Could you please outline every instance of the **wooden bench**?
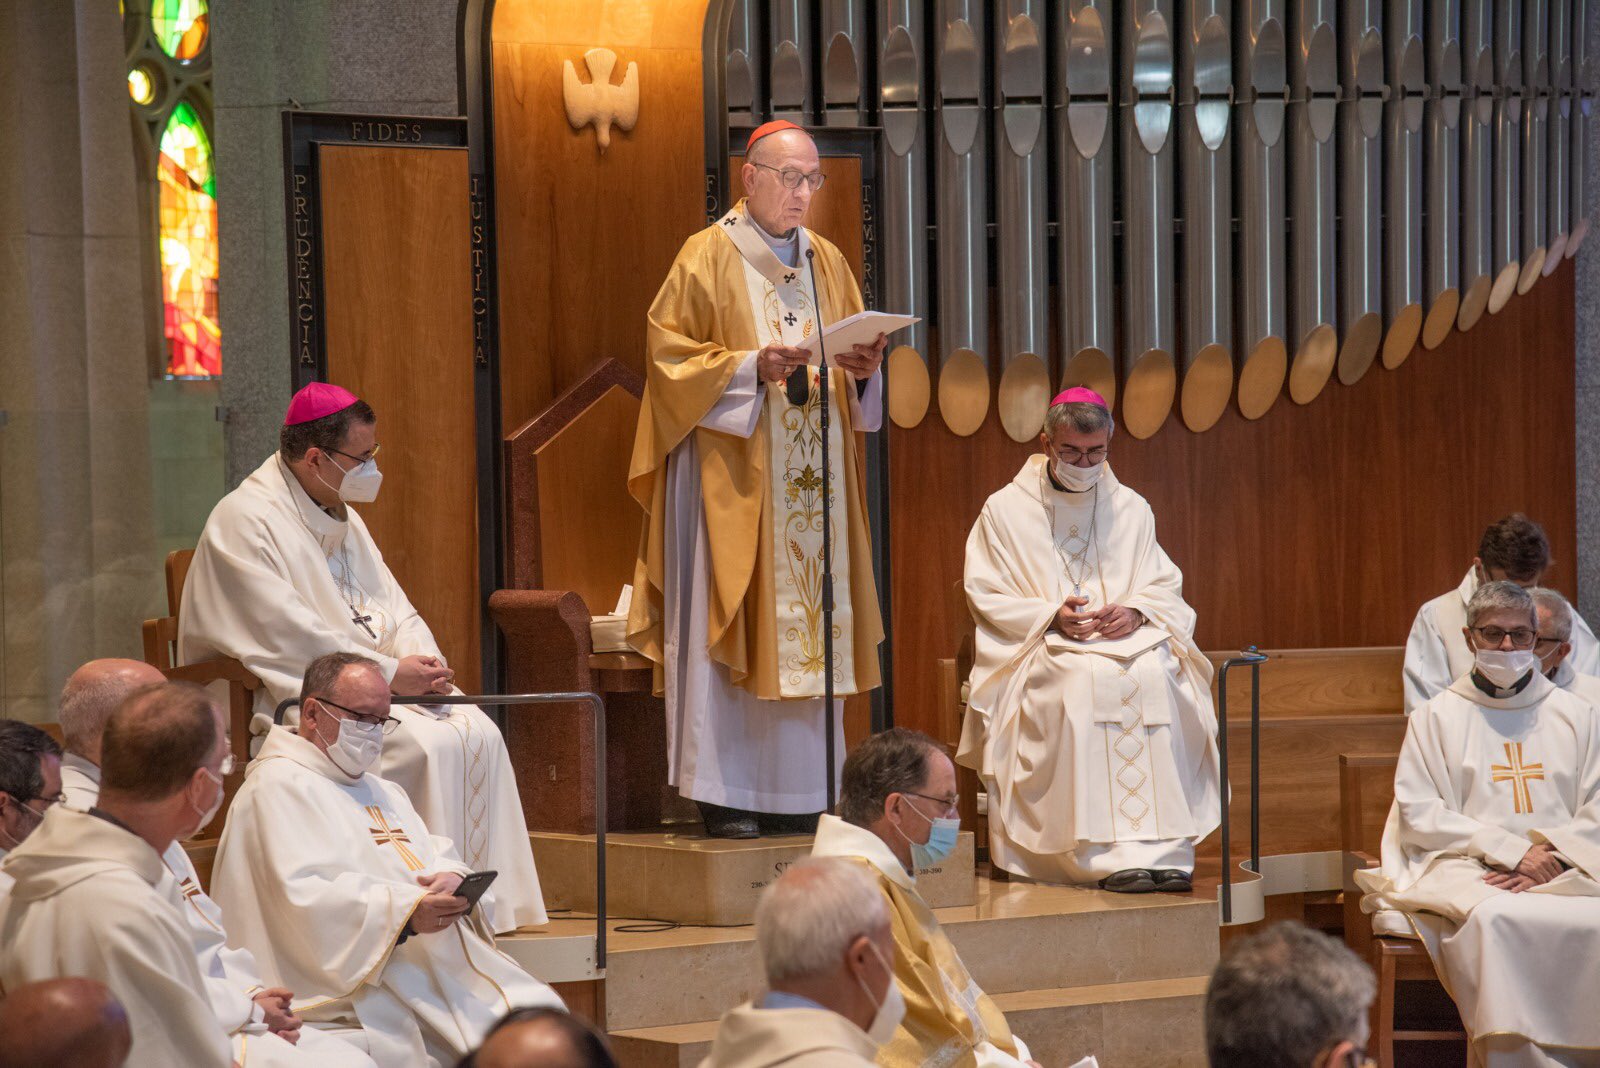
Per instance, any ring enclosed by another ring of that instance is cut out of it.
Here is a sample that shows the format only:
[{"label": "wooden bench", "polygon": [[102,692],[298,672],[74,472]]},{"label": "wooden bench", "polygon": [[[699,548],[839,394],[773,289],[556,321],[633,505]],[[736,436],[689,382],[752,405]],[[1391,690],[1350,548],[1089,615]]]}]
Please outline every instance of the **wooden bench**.
[{"label": "wooden bench", "polygon": [[1395,1041],[1465,1041],[1465,1030],[1395,1030],[1397,987],[1398,981],[1439,981],[1433,962],[1419,941],[1373,934],[1371,918],[1360,907],[1362,892],[1353,882],[1353,871],[1377,866],[1384,826],[1394,797],[1393,783],[1397,759],[1395,753],[1369,754],[1342,754],[1339,758],[1340,804],[1340,839],[1345,858],[1344,931],[1347,944],[1372,965],[1378,981],[1378,992],[1372,1008],[1371,1047],[1380,1068],[1393,1068]]}]

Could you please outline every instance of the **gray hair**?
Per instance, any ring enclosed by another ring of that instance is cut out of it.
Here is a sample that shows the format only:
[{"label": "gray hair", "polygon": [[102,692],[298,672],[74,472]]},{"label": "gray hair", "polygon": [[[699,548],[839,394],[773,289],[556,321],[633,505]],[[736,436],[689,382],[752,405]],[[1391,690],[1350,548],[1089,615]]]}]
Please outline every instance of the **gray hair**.
[{"label": "gray hair", "polygon": [[347,667],[362,666],[382,670],[375,660],[358,653],[340,651],[319,656],[309,664],[303,676],[299,701],[302,707],[306,700],[329,695],[336,687]]},{"label": "gray hair", "polygon": [[1542,586],[1527,590],[1535,604],[1536,610],[1541,609],[1549,614],[1551,623],[1550,633],[1546,636],[1566,641],[1571,638],[1573,623],[1572,609],[1566,598],[1557,591]]},{"label": "gray hair", "polygon": [[1537,627],[1534,601],[1528,590],[1511,581],[1497,581],[1481,584],[1469,600],[1466,611],[1468,627],[1476,627],[1483,616],[1492,612],[1504,610],[1527,614],[1531,626]]},{"label": "gray hair", "polygon": [[1234,944],[1213,973],[1205,1004],[1205,1028],[1209,1064],[1231,1068],[1309,1068],[1321,1053],[1344,1041],[1358,1042],[1366,1015],[1377,991],[1371,968],[1340,941],[1296,923],[1283,921]]},{"label": "gray hair", "polygon": [[860,862],[839,857],[810,857],[797,862],[762,892],[755,915],[756,937],[768,985],[829,975],[838,970],[849,947],[861,936],[876,937],[889,926],[890,919],[882,890]]},{"label": "gray hair", "polygon": [[846,822],[859,827],[867,827],[883,818],[886,800],[894,793],[913,793],[924,789],[930,774],[929,757],[944,751],[934,739],[917,731],[897,727],[872,735],[850,751],[842,770],[837,814]]},{"label": "gray hair", "polygon": [[1109,410],[1096,404],[1087,402],[1069,402],[1051,406],[1046,413],[1044,430],[1046,434],[1052,436],[1065,426],[1079,433],[1094,433],[1105,429],[1109,435],[1114,433],[1115,423]]}]

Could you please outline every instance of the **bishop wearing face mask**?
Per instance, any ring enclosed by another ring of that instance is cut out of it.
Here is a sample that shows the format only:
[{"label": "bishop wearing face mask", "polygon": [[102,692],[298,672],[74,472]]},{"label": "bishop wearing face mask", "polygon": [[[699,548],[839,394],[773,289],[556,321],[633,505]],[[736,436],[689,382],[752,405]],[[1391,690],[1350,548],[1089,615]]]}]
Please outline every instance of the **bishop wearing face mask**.
[{"label": "bishop wearing face mask", "polygon": [[212,892],[228,921],[229,939],[252,951],[266,981],[295,991],[294,1010],[306,1026],[358,1039],[380,1068],[451,1064],[478,1046],[494,1023],[512,1009],[563,1005],[558,996],[496,949],[482,907],[472,907],[455,893],[468,870],[448,838],[435,837],[401,788],[363,769],[373,766],[391,720],[388,687],[376,663],[353,653],[332,653],[311,662],[302,684],[299,734],[274,726],[234,799],[216,856]]},{"label": "bishop wearing face mask", "polygon": [[[294,395],[280,435],[280,449],[215,507],[203,531],[186,581],[179,616],[178,657],[183,664],[225,657],[237,659],[264,683],[257,693],[257,712],[270,714],[278,703],[296,695],[307,663],[333,650],[363,653],[377,662],[393,694],[459,693],[432,633],[404,592],[352,504],[373,501],[381,484],[375,412],[351,393],[334,385],[313,382]],[[498,870],[498,905],[491,921],[498,933],[547,922],[519,795],[503,737],[491,719],[473,706],[397,706],[392,713],[400,725],[384,745],[376,771],[403,788],[431,827],[452,839],[471,868]],[[359,775],[368,768],[347,763],[350,774]]]},{"label": "bishop wearing face mask", "polygon": [[1600,717],[1585,700],[1545,679],[1533,650],[1538,624],[1531,595],[1512,581],[1479,585],[1466,606],[1465,640],[1474,657],[1472,669],[1411,713],[1396,772],[1394,801],[1383,838],[1381,869],[1355,873],[1368,895],[1362,908],[1402,910],[1429,951],[1473,1039],[1474,1064],[1531,1065],[1593,1063],[1573,1052],[1600,1049],[1600,1015],[1594,1012],[1594,994],[1600,984]]},{"label": "bishop wearing face mask", "polygon": [[964,585],[977,627],[968,712],[957,759],[978,771],[988,790],[990,850],[994,863],[1013,873],[1047,882],[1090,883],[1118,892],[1190,891],[1196,843],[1218,826],[1220,809],[1216,722],[1209,689],[1212,667],[1193,641],[1195,614],[1182,597],[1182,575],[1157,542],[1153,513],[1144,498],[1120,482],[1106,461],[1114,423],[1103,397],[1083,387],[1057,395],[1046,415],[1042,455],[1031,456],[1011,483],[991,496],[967,539]]},{"label": "bishop wearing face mask", "polygon": [[885,1023],[876,1062],[885,1068],[917,1068],[932,1064],[961,1068],[1017,1068],[1034,1064],[1025,1043],[1011,1032],[1004,1016],[974,980],[916,887],[916,871],[939,865],[954,848],[959,830],[954,765],[935,741],[917,732],[896,728],[869,737],[848,755],[841,778],[838,816],[822,815],[811,856],[851,858],[872,873],[888,907],[896,984],[904,1017],[891,1036]]}]

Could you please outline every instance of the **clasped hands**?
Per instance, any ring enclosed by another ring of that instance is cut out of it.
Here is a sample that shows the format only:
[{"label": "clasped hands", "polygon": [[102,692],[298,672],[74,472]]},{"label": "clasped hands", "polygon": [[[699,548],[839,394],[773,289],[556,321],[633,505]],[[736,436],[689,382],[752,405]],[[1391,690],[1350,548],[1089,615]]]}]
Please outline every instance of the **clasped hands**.
[{"label": "clasped hands", "polygon": [[[810,358],[808,350],[774,342],[757,351],[757,375],[762,382],[779,383],[785,381],[795,368],[806,365]],[[867,379],[880,368],[887,343],[886,335],[880,334],[873,345],[857,345],[844,352],[829,354],[829,360],[838,367],[848,372],[857,379]]]},{"label": "clasped hands", "polygon": [[1483,878],[1490,886],[1514,893],[1519,893],[1538,885],[1550,882],[1565,870],[1565,865],[1556,854],[1556,848],[1548,843],[1536,843],[1527,851],[1514,869],[1509,871],[1492,870]]},{"label": "clasped hands", "polygon": [[404,696],[416,696],[428,694],[450,694],[455,673],[436,657],[412,654],[401,659],[391,682],[392,693]]},{"label": "clasped hands", "polygon": [[302,1021],[291,1010],[292,992],[285,988],[274,987],[261,990],[253,996],[252,1000],[263,1009],[264,1021],[270,1032],[293,1045],[298,1042]]},{"label": "clasped hands", "polygon": [[1117,639],[1133,633],[1146,621],[1143,614],[1136,609],[1111,603],[1093,612],[1078,611],[1089,603],[1087,598],[1069,597],[1056,614],[1053,628],[1069,639],[1083,641],[1096,634],[1105,639]]}]

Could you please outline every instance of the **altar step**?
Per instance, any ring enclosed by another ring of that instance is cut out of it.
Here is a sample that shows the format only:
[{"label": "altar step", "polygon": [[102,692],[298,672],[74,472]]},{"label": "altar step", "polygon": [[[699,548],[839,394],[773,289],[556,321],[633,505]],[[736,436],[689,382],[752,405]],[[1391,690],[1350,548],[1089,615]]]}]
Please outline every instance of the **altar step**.
[{"label": "altar step", "polygon": [[[609,916],[721,927],[751,923],[761,891],[790,864],[810,854],[813,838],[806,835],[737,840],[708,838],[695,826],[692,832],[666,831],[613,833],[607,836],[606,855]],[[536,831],[530,836],[547,908],[593,914],[595,907],[595,836]],[[938,866],[918,872],[919,887],[932,908],[973,904],[974,836],[968,832],[960,834],[955,851]]]},{"label": "altar step", "polygon": [[[1205,1065],[1202,1018],[1207,977],[1200,976],[1025,991],[993,996],[1011,1026],[1029,1042],[1032,1055],[1043,1064],[1066,1066],[1092,1051],[1103,1068],[1194,1068]],[[610,1039],[623,1068],[695,1068],[708,1053],[717,1032],[716,1021],[612,1032]]]}]

